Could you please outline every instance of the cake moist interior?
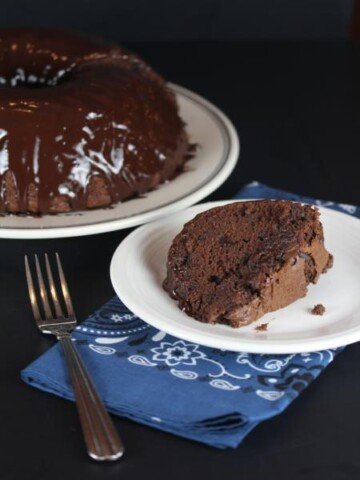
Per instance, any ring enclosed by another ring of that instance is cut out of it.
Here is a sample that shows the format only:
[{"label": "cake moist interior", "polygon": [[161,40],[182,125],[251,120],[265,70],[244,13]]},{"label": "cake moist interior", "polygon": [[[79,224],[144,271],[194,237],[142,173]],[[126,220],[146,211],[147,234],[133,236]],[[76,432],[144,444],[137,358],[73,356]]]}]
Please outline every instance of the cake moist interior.
[{"label": "cake moist interior", "polygon": [[198,320],[209,323],[224,323],[236,327],[250,323],[269,311],[278,309],[305,295],[308,283],[316,283],[320,274],[332,265],[332,257],[325,248],[322,226],[319,220],[319,213],[316,208],[287,201],[254,201],[252,202],[239,202],[212,209],[198,215],[191,221],[186,224],[181,232],[174,240],[168,253],[167,274],[164,286],[171,296],[177,300],[181,309]]}]

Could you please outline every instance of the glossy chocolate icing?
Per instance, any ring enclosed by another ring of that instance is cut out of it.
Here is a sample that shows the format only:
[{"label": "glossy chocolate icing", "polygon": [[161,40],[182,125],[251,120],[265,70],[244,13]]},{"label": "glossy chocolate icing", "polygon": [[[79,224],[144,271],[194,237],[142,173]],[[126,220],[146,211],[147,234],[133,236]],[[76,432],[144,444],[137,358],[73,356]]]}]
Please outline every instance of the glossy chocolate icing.
[{"label": "glossy chocolate icing", "polygon": [[96,40],[61,32],[38,29],[6,29],[0,31],[0,211],[42,213],[78,210],[109,205],[143,193],[175,175],[186,159],[188,151],[188,141],[173,93],[167,88],[164,80],[139,58],[122,48]]}]

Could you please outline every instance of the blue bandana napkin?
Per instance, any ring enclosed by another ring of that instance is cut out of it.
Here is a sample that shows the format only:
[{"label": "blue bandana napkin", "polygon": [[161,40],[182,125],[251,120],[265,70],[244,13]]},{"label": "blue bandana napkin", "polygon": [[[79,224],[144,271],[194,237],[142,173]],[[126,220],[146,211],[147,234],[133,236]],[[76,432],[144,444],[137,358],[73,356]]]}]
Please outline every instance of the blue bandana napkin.
[{"label": "blue bandana napkin", "polygon": [[[92,376],[107,407],[110,412],[165,431],[219,448],[236,447],[252,429],[261,422],[282,412],[321,372],[342,349],[291,355],[265,355],[229,352],[201,346],[171,336],[148,325],[129,311],[118,298],[114,297],[94,314],[77,327],[73,334],[73,338],[88,369]],[[21,372],[22,379],[30,385],[73,401],[73,395],[60,346],[56,345]],[[349,205],[315,200],[281,191],[254,182],[244,187],[235,198],[270,198],[298,200],[329,207],[360,217],[360,208]]]}]

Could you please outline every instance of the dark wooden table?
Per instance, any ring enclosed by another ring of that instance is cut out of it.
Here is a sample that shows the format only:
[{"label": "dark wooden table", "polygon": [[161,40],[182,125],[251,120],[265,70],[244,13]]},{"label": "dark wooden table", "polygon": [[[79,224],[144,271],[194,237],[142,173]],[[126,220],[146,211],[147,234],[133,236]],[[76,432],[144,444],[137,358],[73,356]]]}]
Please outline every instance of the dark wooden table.
[{"label": "dark wooden table", "polygon": [[[228,479],[359,479],[360,472],[360,345],[349,346],[335,361],[282,415],[258,426],[236,450],[220,451],[118,418],[114,420],[126,443],[126,458],[114,465],[100,465],[91,462],[86,456],[74,404],[25,386],[19,379],[19,371],[49,347],[52,341],[39,335],[33,324],[26,295],[23,267],[23,253],[60,251],[63,259],[79,318],[84,318],[113,295],[108,273],[110,259],[115,248],[129,231],[120,231],[91,237],[37,241],[0,240],[0,289],[1,303],[0,352],[0,480],[128,479],[147,478],[182,480],[187,478]],[[241,138],[241,158],[233,175],[210,199],[228,199],[246,182],[256,179],[274,186],[317,197],[351,203],[360,203],[358,166],[360,158],[360,46],[339,43],[165,44],[130,44],[168,78],[201,94],[223,109],[233,121]]]}]

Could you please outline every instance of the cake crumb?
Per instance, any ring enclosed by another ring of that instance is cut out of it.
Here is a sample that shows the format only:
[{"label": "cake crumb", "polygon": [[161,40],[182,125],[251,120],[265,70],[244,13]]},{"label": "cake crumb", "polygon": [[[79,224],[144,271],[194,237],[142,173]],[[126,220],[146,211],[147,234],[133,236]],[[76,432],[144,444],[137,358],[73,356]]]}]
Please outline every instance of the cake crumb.
[{"label": "cake crumb", "polygon": [[323,304],[317,304],[312,308],[311,313],[311,314],[316,315],[322,316],[325,312],[326,310]]},{"label": "cake crumb", "polygon": [[258,331],[267,331],[268,327],[268,323],[263,323],[255,327],[255,330]]}]

